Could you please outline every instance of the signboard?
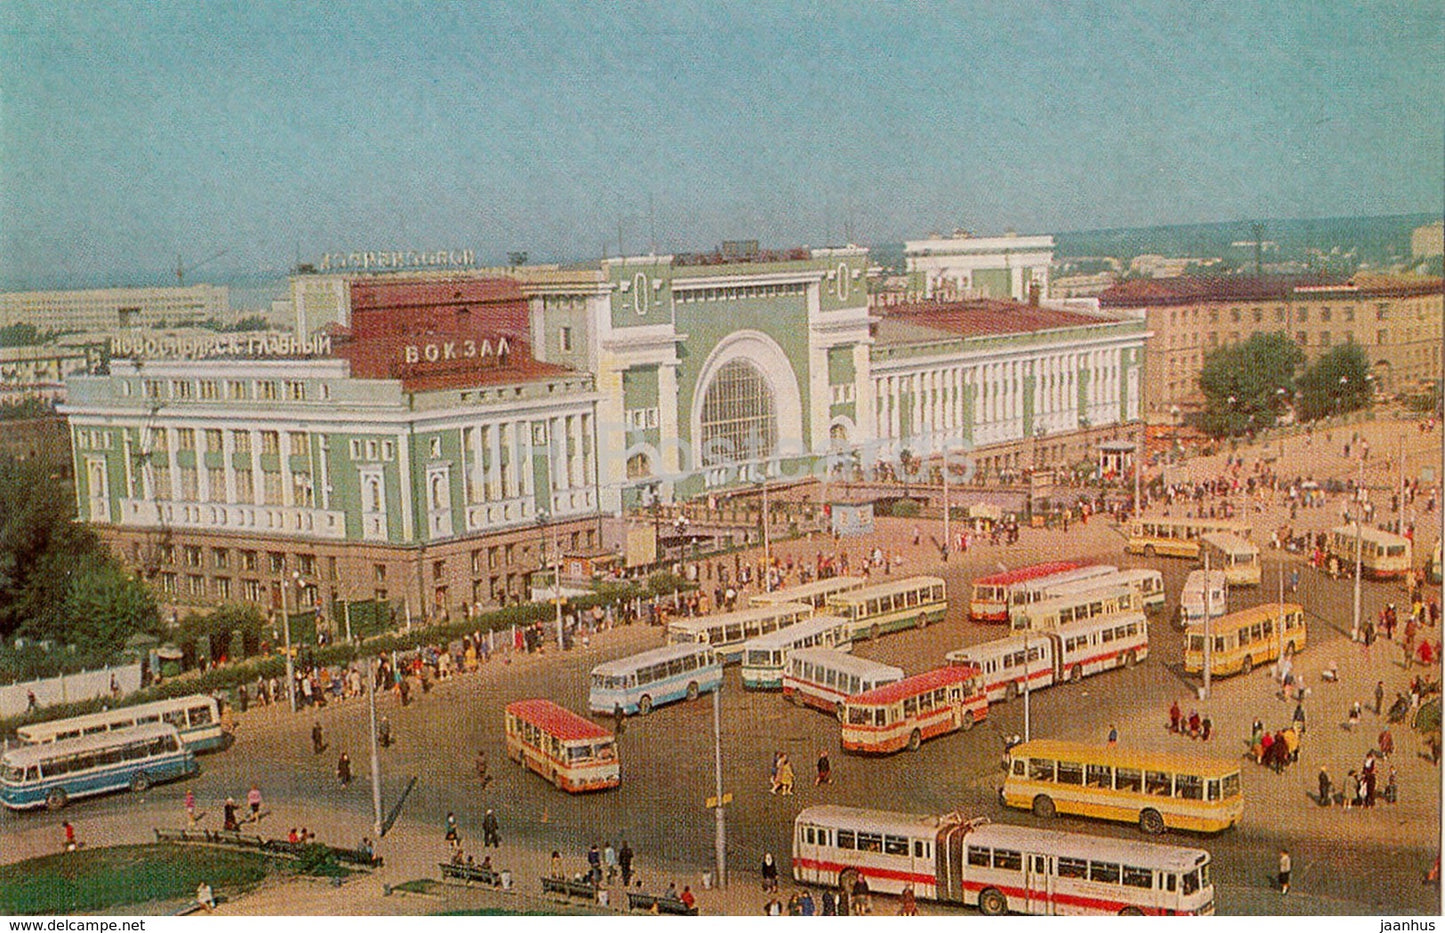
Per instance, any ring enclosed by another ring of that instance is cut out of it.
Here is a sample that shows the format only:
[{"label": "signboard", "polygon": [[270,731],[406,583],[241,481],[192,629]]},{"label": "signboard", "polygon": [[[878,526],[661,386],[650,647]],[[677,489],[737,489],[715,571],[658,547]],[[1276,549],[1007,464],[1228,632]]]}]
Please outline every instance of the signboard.
[{"label": "signboard", "polygon": [[733,801],[733,794],[727,793],[722,796],[721,805],[717,796],[713,796],[706,799],[706,807],[710,809],[716,809],[719,805],[725,806]]},{"label": "signboard", "polygon": [[845,536],[870,535],[874,530],[874,505],[871,501],[862,503],[834,503],[830,505],[831,515],[831,529],[836,535]]},{"label": "signboard", "polygon": [[332,348],[330,335],[318,334],[304,339],[298,338],[289,332],[249,333],[222,333],[193,336],[175,336],[115,337],[111,339],[109,355],[113,358],[138,357],[145,359],[195,359],[219,357],[282,358],[330,355]]},{"label": "signboard", "polygon": [[453,268],[465,268],[475,266],[475,252],[469,249],[459,250],[442,249],[433,251],[393,250],[350,252],[334,252],[324,254],[316,267],[321,272],[337,270],[364,271],[375,269],[402,269],[448,267]]}]

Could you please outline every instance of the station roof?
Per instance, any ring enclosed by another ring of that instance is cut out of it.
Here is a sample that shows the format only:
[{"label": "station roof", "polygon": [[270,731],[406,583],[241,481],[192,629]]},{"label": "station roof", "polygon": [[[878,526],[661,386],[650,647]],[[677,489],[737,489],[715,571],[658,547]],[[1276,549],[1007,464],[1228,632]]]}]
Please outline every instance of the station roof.
[{"label": "station roof", "polygon": [[962,301],[931,300],[874,307],[874,311],[879,315],[878,338],[881,343],[907,343],[951,337],[966,337],[1017,334],[1116,323],[1116,318],[1048,308],[1003,299],[975,299]]}]

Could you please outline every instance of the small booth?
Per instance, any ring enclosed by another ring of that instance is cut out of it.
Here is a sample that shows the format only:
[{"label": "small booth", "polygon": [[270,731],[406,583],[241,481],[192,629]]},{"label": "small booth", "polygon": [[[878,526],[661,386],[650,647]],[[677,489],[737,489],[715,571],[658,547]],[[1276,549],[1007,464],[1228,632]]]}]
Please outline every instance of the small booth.
[{"label": "small booth", "polygon": [[1134,453],[1137,445],[1133,441],[1119,440],[1103,441],[1099,446],[1099,464],[1100,476],[1107,479],[1118,478],[1132,475]]},{"label": "small booth", "polygon": [[620,561],[619,555],[613,552],[604,550],[595,550],[585,552],[565,553],[562,566],[562,579],[564,586],[569,583],[584,583],[605,575],[610,575],[613,569]]},{"label": "small booth", "polygon": [[874,530],[874,504],[872,500],[864,502],[837,502],[829,503],[831,531],[837,536],[855,536],[872,534]]}]

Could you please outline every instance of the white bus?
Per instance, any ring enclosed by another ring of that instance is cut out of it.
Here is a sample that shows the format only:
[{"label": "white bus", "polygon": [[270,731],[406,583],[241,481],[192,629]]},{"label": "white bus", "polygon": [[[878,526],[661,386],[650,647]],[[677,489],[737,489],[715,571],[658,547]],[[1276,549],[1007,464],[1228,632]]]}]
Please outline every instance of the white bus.
[{"label": "white bus", "polygon": [[933,576],[916,576],[872,585],[836,594],[827,598],[826,612],[845,618],[849,622],[855,639],[863,637],[875,639],[882,634],[913,627],[924,627],[930,623],[942,621],[947,609],[946,587],[943,579]]},{"label": "white bus", "polygon": [[204,693],[146,703],[63,719],[30,724],[17,728],[17,736],[23,744],[42,744],[83,736],[90,736],[160,722],[174,726],[183,742],[195,753],[224,748],[231,739],[222,729],[219,702]]},{"label": "white bus", "polygon": [[821,647],[846,652],[852,649],[852,636],[850,627],[846,621],[834,616],[816,616],[745,643],[742,650],[741,680],[745,689],[764,690],[782,689],[784,672],[791,653],[799,649]]},{"label": "white bus", "polygon": [[70,800],[125,789],[140,792],[157,783],[187,777],[199,771],[192,751],[183,744],[173,725],[153,723],[127,729],[33,745],[18,746],[5,752],[0,760],[0,802],[14,810],[46,807],[53,810],[63,808]]},{"label": "white bus", "polygon": [[1092,618],[1143,611],[1143,600],[1136,588],[1120,583],[1099,588],[1081,589],[1071,593],[1051,597],[1014,611],[1011,615],[1011,627],[1015,630],[1045,630]]},{"label": "white bus", "polygon": [[1035,603],[1047,599],[1055,588],[1079,584],[1108,577],[1118,572],[1118,567],[1110,565],[1090,565],[1057,573],[1015,585],[1011,590],[1009,604],[1010,615]]},{"label": "white bus", "polygon": [[1010,912],[1046,915],[1205,915],[1214,913],[1214,889],[1210,877],[1210,853],[1200,849],[1093,836],[994,823],[985,818],[965,818],[955,812],[938,818],[825,804],[804,809],[794,820],[792,865],[794,879],[801,883],[849,887],[861,877],[871,890],[896,895],[908,884],[918,898],[978,907],[985,915],[996,916]]},{"label": "white bus", "polygon": [[[1140,594],[1146,611],[1154,611],[1165,606],[1166,596],[1162,575],[1158,570],[1146,568],[1129,568],[1119,571],[1117,579],[1136,588]],[[1105,578],[1111,580],[1117,578]]]},{"label": "white bus", "polygon": [[783,696],[791,702],[805,704],[841,717],[848,697],[867,692],[877,687],[903,680],[906,674],[899,668],[825,648],[807,648],[791,651],[783,679]]},{"label": "white bus", "polygon": [[1208,553],[1211,568],[1224,572],[1227,584],[1231,586],[1259,585],[1261,580],[1260,552],[1258,547],[1248,540],[1228,532],[1211,532],[1200,536],[1201,556]]},{"label": "white bus", "polygon": [[1227,583],[1224,571],[1211,569],[1206,577],[1205,570],[1190,571],[1181,592],[1179,610],[1179,625],[1183,627],[1203,622],[1207,610],[1211,619],[1219,617],[1227,613]]},{"label": "white bus", "polygon": [[867,582],[863,577],[836,576],[752,596],[749,603],[755,607],[771,606],[786,603],[802,603],[812,606],[815,611],[823,609],[829,596],[859,588]]},{"label": "white bus", "polygon": [[1076,682],[1087,676],[1121,667],[1130,667],[1147,658],[1149,651],[1148,621],[1142,613],[1132,612],[1123,615],[1097,618],[1062,626],[1053,630],[1023,632],[949,652],[945,656],[949,663],[977,667],[989,702],[1005,702],[1022,693],[1026,676],[1031,691],[1065,681]]},{"label": "white bus", "polygon": [[1333,528],[1327,537],[1327,553],[1337,559],[1341,571],[1352,576],[1356,559],[1356,539],[1361,542],[1362,555],[1361,560],[1362,574],[1372,579],[1390,579],[1404,576],[1412,567],[1412,543],[1410,539],[1370,526],[1347,525]]},{"label": "white bus", "polygon": [[783,603],[776,605],[757,607],[725,613],[673,621],[667,626],[667,640],[669,644],[706,644],[711,646],[725,665],[740,660],[744,642],[787,627],[813,615],[812,606],[800,603]]},{"label": "white bus", "polygon": [[588,709],[594,713],[611,714],[619,707],[626,714],[648,714],[657,706],[683,699],[694,700],[702,693],[717,689],[722,681],[722,663],[711,647],[705,644],[675,644],[598,665],[591,670]]}]

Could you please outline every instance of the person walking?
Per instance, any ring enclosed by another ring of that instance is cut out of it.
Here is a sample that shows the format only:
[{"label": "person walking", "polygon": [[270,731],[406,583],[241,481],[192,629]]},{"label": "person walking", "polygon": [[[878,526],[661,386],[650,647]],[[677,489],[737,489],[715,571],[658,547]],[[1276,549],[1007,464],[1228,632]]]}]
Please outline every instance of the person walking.
[{"label": "person walking", "polygon": [[63,845],[64,851],[71,852],[76,851],[79,847],[74,826],[66,819],[62,824],[64,835],[64,841]]},{"label": "person walking", "polygon": [[1381,715],[1383,708],[1383,701],[1385,694],[1385,690],[1383,681],[1378,681],[1374,691],[1375,707],[1375,713],[1377,716]]},{"label": "person walking", "polygon": [[816,767],[817,771],[817,775],[815,779],[815,786],[832,783],[831,774],[831,765],[827,750],[820,750]]},{"label": "person walking", "polygon": [[779,762],[778,771],[778,783],[781,795],[786,796],[794,794],[795,777],[794,770],[788,757],[785,753]]},{"label": "person walking", "polygon": [[1279,859],[1278,878],[1282,895],[1289,894],[1291,874],[1291,858],[1287,849],[1281,849]]},{"label": "person walking", "polygon": [[313,746],[313,754],[320,754],[326,749],[322,727],[318,720],[314,722],[311,732],[311,738]]},{"label": "person walking", "polygon": [[618,852],[618,862],[623,888],[628,887],[632,878],[634,853],[627,841],[623,839]]},{"label": "person walking", "polygon": [[233,798],[228,797],[223,808],[223,829],[234,832],[239,830],[239,823],[237,817],[237,806]]},{"label": "person walking", "polygon": [[900,904],[899,915],[904,916],[917,916],[918,912],[915,892],[912,884],[906,884],[903,889],[900,899]]},{"label": "person walking", "polygon": [[778,868],[771,852],[766,852],[763,858],[760,873],[762,878],[763,890],[770,893],[776,893],[778,886]]},{"label": "person walking", "polygon": [[499,820],[492,808],[487,808],[483,821],[484,847],[499,847],[500,842],[499,825]]},{"label": "person walking", "polygon": [[1106,746],[1112,748],[1117,746],[1119,736],[1117,728],[1114,724],[1111,724],[1107,735]]},{"label": "person walking", "polygon": [[452,850],[460,848],[459,827],[458,820],[453,812],[449,811],[446,816],[445,821],[444,839]]},{"label": "person walking", "polygon": [[258,822],[260,818],[260,813],[262,805],[262,796],[258,785],[253,783],[247,795],[247,801],[249,806],[250,812],[249,822]]},{"label": "person walking", "polygon": [[618,872],[617,853],[610,840],[605,842],[602,853],[605,872],[605,879],[608,884],[612,883]]},{"label": "person walking", "polygon": [[487,755],[484,749],[479,749],[475,761],[475,770],[478,778],[484,790],[489,785],[492,779],[489,773],[489,764]]},{"label": "person walking", "polygon": [[194,825],[198,819],[196,811],[196,802],[193,790],[188,789],[185,796],[184,803],[184,807],[190,824]]},{"label": "person walking", "polygon": [[1321,766],[1318,776],[1318,801],[1320,806],[1331,806],[1333,793],[1332,788],[1332,781],[1325,766]]},{"label": "person walking", "polygon": [[348,787],[352,780],[351,760],[344,750],[340,755],[337,767],[337,774],[341,787],[345,788]]}]

